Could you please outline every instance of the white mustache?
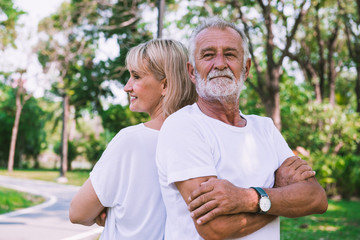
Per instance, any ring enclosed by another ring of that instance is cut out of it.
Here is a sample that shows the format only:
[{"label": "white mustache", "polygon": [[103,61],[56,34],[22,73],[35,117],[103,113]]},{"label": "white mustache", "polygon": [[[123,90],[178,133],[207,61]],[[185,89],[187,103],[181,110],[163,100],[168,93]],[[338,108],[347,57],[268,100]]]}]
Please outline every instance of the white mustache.
[{"label": "white mustache", "polygon": [[230,78],[233,80],[235,79],[235,77],[231,70],[227,68],[227,69],[221,71],[217,70],[213,70],[208,74],[207,79],[210,80],[213,78],[222,76]]}]

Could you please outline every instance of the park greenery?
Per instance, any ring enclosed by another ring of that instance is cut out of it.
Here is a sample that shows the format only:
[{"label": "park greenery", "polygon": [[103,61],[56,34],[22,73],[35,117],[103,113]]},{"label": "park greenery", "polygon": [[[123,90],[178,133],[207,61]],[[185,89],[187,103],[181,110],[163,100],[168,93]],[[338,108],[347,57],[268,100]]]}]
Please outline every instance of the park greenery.
[{"label": "park greenery", "polygon": [[27,193],[21,192],[6,188],[2,187],[0,187],[0,214],[1,214],[21,209],[29,207],[35,205],[39,204],[45,201],[43,197]]},{"label": "park greenery", "polygon": [[[330,196],[339,195],[346,199],[360,195],[360,1],[348,0],[275,0],[271,1],[257,0],[192,1],[182,0],[165,1],[165,11],[163,20],[164,32],[185,32],[182,42],[186,43],[191,30],[205,17],[218,15],[239,25],[248,37],[252,63],[251,74],[241,95],[240,110],[246,114],[255,114],[271,117],[293,150],[311,164],[319,181]],[[52,88],[41,97],[35,97],[25,88],[27,69],[0,69],[0,166],[11,172],[14,168],[45,168],[60,169],[61,175],[68,177],[75,161],[84,161],[95,164],[112,137],[122,128],[147,120],[148,116],[138,113],[132,113],[126,105],[114,104],[111,100],[114,96],[112,85],[122,88],[129,76],[125,66],[125,55],[132,46],[156,37],[149,27],[154,22],[145,22],[142,17],[145,11],[157,11],[157,1],[151,0],[114,1],[106,0],[72,0],[63,2],[56,13],[41,20],[38,26],[39,43],[32,47]],[[15,40],[20,30],[18,20],[25,12],[15,6],[12,0],[0,0],[0,51],[16,47]],[[96,60],[96,54],[103,39],[116,39],[118,55],[113,58]],[[44,159],[51,159],[55,162],[49,165]]]}]

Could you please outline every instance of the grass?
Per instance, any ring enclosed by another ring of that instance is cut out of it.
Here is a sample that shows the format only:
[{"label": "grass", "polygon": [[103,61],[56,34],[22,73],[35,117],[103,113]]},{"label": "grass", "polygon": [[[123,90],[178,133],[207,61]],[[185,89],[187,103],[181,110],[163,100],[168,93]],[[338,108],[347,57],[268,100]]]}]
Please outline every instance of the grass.
[{"label": "grass", "polygon": [[[33,169],[25,170],[14,170],[14,171],[10,173],[5,169],[0,169],[0,175],[9,176],[18,178],[22,178],[40,180],[54,182],[58,181],[57,180],[57,179],[60,175],[58,170],[31,170]],[[89,176],[89,171],[87,170],[78,170],[74,171],[71,171],[67,172],[66,176],[68,180],[67,184],[73,185],[80,186],[84,183]]]},{"label": "grass", "polygon": [[321,215],[313,215],[295,219],[281,218],[281,240],[288,240],[292,239],[303,240],[331,240],[335,239],[348,240],[360,240],[360,201],[337,201],[329,200],[329,206],[327,212]]},{"label": "grass", "polygon": [[0,214],[1,214],[28,207],[39,204],[45,201],[43,197],[30,194],[16,191],[11,189],[0,187]]}]

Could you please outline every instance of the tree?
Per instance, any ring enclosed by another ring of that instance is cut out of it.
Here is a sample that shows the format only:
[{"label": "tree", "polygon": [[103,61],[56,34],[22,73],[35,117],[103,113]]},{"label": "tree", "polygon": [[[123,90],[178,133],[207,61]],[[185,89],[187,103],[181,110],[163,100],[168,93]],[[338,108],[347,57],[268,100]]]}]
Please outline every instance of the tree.
[{"label": "tree", "polygon": [[[36,164],[37,157],[43,149],[47,147],[46,138],[46,132],[44,128],[48,112],[43,111],[39,104],[43,100],[36,99],[31,96],[23,107],[19,124],[14,157],[14,167],[19,167],[28,165],[28,160],[35,160],[35,166]],[[3,167],[8,166],[7,160],[9,157],[9,152],[12,133],[12,128],[14,124],[16,109],[16,90],[13,88],[2,83],[0,83],[0,157],[0,165]]]},{"label": "tree", "polygon": [[330,105],[335,106],[335,90],[337,73],[337,69],[342,66],[344,56],[343,45],[344,45],[339,36],[341,29],[341,18],[338,16],[339,12],[336,3],[332,1],[315,1],[308,14],[305,18],[301,27],[301,31],[296,38],[297,44],[295,52],[289,52],[288,55],[291,59],[299,63],[300,66],[304,73],[305,79],[310,82],[313,87],[317,103],[322,103],[325,99],[329,99]]},{"label": "tree", "polygon": [[16,141],[18,133],[19,126],[21,113],[24,105],[29,99],[32,95],[26,94],[24,87],[24,83],[23,74],[26,70],[19,70],[20,76],[19,78],[14,80],[14,87],[16,87],[16,105],[15,118],[12,130],[10,146],[8,162],[8,171],[11,172],[13,171],[15,152]]},{"label": "tree", "polygon": [[68,151],[68,125],[70,109],[70,97],[75,94],[73,90],[80,81],[78,81],[80,76],[76,76],[77,69],[84,67],[91,63],[94,56],[94,48],[92,40],[85,37],[81,28],[81,24],[88,12],[92,10],[93,6],[91,4],[86,6],[90,8],[77,8],[77,6],[67,3],[63,3],[57,13],[43,20],[39,24],[39,31],[46,33],[47,39],[39,43],[38,47],[39,59],[43,66],[48,69],[53,65],[59,72],[58,80],[53,83],[53,91],[56,95],[61,96],[63,104],[61,148],[61,156],[60,177],[64,177],[67,171]]},{"label": "tree", "polygon": [[[280,98],[279,87],[280,79],[283,68],[284,59],[288,53],[301,22],[308,9],[307,5],[308,1],[304,0],[294,5],[292,1],[278,1],[275,3],[270,1],[256,0],[257,3],[260,7],[261,19],[249,19],[250,16],[246,16],[238,1],[232,1],[232,5],[238,7],[241,21],[244,25],[245,32],[249,40],[249,48],[256,73],[256,85],[252,81],[248,81],[251,86],[257,91],[264,105],[268,116],[272,118],[277,128],[281,130]],[[261,33],[265,46],[255,46],[254,42],[255,36],[259,33]],[[263,48],[265,53],[265,65],[261,60],[257,58],[255,52],[259,48]],[[291,8],[295,16],[290,15],[284,11]],[[264,25],[259,24],[262,18]],[[280,31],[284,32],[281,34],[274,34]]]},{"label": "tree", "polygon": [[360,113],[360,0],[352,1],[346,1],[348,0],[343,1],[337,0],[338,4],[341,11],[341,15],[345,26],[345,30],[347,42],[347,46],[349,54],[350,59],[352,60],[355,65],[357,75],[356,78],[355,90],[356,96],[356,111]]}]

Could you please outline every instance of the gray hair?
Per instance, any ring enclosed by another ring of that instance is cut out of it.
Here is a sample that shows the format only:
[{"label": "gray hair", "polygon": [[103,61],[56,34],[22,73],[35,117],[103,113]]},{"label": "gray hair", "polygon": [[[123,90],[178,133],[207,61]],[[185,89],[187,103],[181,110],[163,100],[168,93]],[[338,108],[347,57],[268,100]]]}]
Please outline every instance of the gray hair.
[{"label": "gray hair", "polygon": [[195,56],[194,58],[195,50],[195,39],[200,32],[205,29],[210,28],[224,29],[227,27],[234,29],[235,31],[239,33],[243,41],[242,42],[242,46],[244,53],[244,59],[243,68],[245,68],[247,59],[249,58],[249,51],[247,38],[244,32],[237,26],[233,23],[228,22],[220,18],[215,16],[216,17],[207,18],[199,25],[196,27],[190,36],[189,41],[189,60],[191,64],[195,67]]}]

